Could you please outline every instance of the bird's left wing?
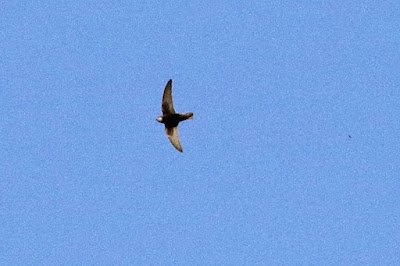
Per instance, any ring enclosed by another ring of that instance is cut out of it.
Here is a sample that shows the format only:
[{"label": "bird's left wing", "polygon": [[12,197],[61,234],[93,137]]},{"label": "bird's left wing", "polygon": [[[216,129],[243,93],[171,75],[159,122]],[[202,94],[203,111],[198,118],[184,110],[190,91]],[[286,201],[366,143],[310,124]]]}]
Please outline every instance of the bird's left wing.
[{"label": "bird's left wing", "polygon": [[171,143],[178,151],[183,152],[181,144],[179,138],[178,132],[178,128],[176,127],[165,127],[165,129],[167,136]]}]

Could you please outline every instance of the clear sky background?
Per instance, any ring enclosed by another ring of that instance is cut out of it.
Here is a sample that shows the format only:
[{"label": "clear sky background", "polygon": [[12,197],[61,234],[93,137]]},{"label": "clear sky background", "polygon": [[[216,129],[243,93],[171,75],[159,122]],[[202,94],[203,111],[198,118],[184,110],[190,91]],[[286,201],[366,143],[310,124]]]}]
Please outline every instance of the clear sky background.
[{"label": "clear sky background", "polygon": [[[2,1],[0,8],[0,264],[132,264],[288,263],[293,264],[312,263],[353,264],[400,263],[400,5],[398,1],[223,1],[74,1]],[[179,112],[194,112],[194,120],[180,123],[179,130],[184,153],[177,152],[167,140],[163,126],[155,120],[160,115],[162,93],[166,82],[172,77],[175,109]]]}]

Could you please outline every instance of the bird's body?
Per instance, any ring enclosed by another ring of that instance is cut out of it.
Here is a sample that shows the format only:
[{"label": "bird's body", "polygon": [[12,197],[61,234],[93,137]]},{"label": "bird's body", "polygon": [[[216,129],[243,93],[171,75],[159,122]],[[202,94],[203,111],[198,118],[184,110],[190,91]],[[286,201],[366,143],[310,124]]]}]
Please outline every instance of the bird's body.
[{"label": "bird's body", "polygon": [[165,124],[166,127],[174,127],[178,126],[179,122],[183,121],[190,118],[187,116],[191,116],[193,114],[189,113],[188,115],[183,115],[175,113],[175,114],[164,115],[162,123]]},{"label": "bird's body", "polygon": [[164,90],[163,98],[162,103],[162,111],[163,115],[157,118],[157,121],[165,125],[165,129],[167,136],[171,143],[178,151],[183,152],[183,150],[179,140],[178,132],[177,127],[180,122],[189,119],[193,119],[193,113],[186,113],[182,114],[176,113],[173,106],[172,95],[172,80],[170,79],[167,84]]}]

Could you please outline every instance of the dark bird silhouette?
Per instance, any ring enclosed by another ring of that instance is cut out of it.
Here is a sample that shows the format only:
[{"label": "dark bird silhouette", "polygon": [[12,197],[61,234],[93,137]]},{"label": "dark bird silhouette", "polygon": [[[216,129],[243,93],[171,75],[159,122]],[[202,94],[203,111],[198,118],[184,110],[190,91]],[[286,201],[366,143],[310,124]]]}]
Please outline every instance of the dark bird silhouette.
[{"label": "dark bird silhouette", "polygon": [[178,151],[183,152],[178,133],[178,126],[179,122],[189,119],[193,119],[193,113],[186,113],[180,114],[175,111],[173,106],[172,93],[172,79],[170,79],[166,85],[163,96],[162,103],[162,111],[163,115],[157,118],[157,121],[165,125],[165,129],[167,136],[171,143]]}]

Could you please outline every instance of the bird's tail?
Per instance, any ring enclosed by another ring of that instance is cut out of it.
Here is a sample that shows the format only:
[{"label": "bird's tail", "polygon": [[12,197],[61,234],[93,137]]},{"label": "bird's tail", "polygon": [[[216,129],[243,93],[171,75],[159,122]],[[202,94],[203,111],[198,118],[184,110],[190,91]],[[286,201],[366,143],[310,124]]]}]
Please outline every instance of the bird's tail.
[{"label": "bird's tail", "polygon": [[181,115],[182,121],[184,120],[188,120],[189,118],[189,120],[193,119],[193,113],[185,113]]}]

